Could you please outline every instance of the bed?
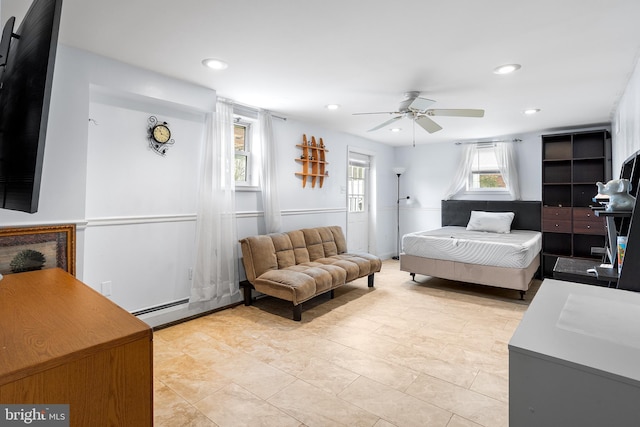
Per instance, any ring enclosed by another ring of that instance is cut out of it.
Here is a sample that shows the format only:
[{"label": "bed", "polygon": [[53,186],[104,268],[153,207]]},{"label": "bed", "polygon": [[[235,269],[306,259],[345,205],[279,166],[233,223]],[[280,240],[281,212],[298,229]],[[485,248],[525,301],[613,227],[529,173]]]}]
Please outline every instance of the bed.
[{"label": "bed", "polygon": [[[400,270],[409,272],[414,280],[417,274],[464,282],[473,283],[518,290],[522,300],[540,266],[541,234],[541,201],[502,201],[442,200],[442,228],[438,229],[405,234],[402,239],[402,252],[400,256]],[[508,233],[505,233],[505,224],[504,213],[513,213]],[[468,225],[478,230],[466,230]],[[486,229],[485,224],[491,224]],[[491,231],[476,231],[487,229]]]}]

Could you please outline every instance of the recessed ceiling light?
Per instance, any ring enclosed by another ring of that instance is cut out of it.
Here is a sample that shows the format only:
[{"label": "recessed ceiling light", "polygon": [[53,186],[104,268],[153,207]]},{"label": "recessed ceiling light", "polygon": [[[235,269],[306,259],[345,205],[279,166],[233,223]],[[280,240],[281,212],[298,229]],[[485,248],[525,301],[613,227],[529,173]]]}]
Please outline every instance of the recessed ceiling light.
[{"label": "recessed ceiling light", "polygon": [[512,72],[516,71],[521,68],[521,64],[507,64],[497,67],[492,71],[496,74],[500,74],[500,75],[512,73]]},{"label": "recessed ceiling light", "polygon": [[216,70],[223,70],[227,68],[228,64],[225,62],[219,59],[213,58],[203,59],[202,64],[207,67]]},{"label": "recessed ceiling light", "polygon": [[533,115],[538,113],[539,111],[540,113],[540,109],[528,109],[523,111],[523,113],[526,115]]},{"label": "recessed ceiling light", "polygon": [[324,106],[326,107],[324,108],[331,110],[335,110],[340,108],[340,105],[338,104],[329,104]]},{"label": "recessed ceiling light", "polygon": [[391,128],[390,131],[395,133],[398,132],[399,132],[403,129],[399,128]]}]

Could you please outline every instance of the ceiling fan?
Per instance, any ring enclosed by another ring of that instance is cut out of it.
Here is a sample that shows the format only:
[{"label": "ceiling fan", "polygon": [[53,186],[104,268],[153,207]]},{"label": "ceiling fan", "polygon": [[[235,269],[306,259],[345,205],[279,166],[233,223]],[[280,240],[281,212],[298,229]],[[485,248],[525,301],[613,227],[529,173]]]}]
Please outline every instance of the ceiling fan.
[{"label": "ceiling fan", "polygon": [[465,117],[484,117],[484,109],[428,109],[436,101],[420,97],[420,92],[414,91],[405,93],[405,99],[401,101],[398,110],[394,112],[353,113],[354,115],[377,114],[392,114],[396,116],[391,119],[386,121],[368,130],[369,132],[377,130],[387,126],[403,118],[408,118],[428,132],[435,133],[443,128],[429,117],[438,116]]}]

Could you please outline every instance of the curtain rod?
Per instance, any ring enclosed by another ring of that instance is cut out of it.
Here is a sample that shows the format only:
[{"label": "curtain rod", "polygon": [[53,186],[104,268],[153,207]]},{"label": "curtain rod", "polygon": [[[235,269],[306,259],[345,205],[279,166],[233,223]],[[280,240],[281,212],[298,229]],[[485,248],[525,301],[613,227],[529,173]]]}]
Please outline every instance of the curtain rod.
[{"label": "curtain rod", "polygon": [[519,139],[515,138],[516,139],[506,140],[507,139],[503,140],[481,141],[461,141],[455,142],[455,145],[474,144],[482,145],[483,144],[489,144],[507,142],[513,142],[513,143],[517,142],[521,142],[523,140]]},{"label": "curtain rod", "polygon": [[[235,110],[237,109],[238,114],[251,116],[253,115],[257,116],[260,111],[269,111],[267,110],[239,103],[231,99],[222,97],[218,97],[218,99],[228,102],[232,104]],[[278,119],[285,121],[288,119],[285,117],[276,115],[271,112],[272,117]]]}]

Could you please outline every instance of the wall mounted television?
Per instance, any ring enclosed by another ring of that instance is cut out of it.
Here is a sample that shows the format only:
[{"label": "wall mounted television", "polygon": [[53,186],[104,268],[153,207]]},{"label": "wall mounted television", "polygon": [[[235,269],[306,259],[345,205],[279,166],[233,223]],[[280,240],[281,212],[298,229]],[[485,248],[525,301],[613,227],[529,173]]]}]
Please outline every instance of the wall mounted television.
[{"label": "wall mounted television", "polygon": [[14,17],[8,19],[5,24],[0,45],[0,208],[33,213],[37,211],[40,192],[40,188],[54,67],[62,5],[62,0],[34,0],[21,22],[18,29],[14,31]]}]

